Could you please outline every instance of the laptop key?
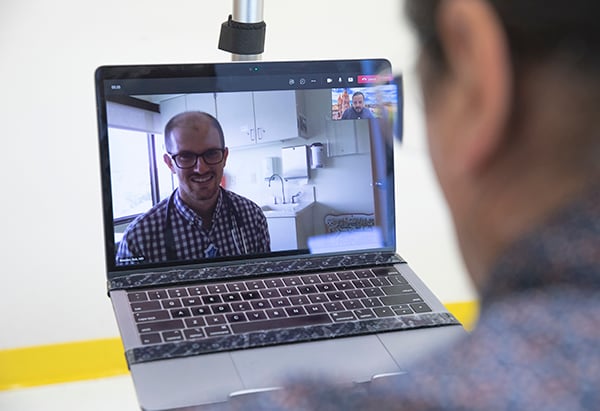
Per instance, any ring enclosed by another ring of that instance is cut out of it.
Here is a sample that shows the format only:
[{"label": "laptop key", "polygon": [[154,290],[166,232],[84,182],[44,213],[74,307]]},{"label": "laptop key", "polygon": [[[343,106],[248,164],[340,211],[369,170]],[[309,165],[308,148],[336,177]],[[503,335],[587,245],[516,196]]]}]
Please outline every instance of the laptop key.
[{"label": "laptop key", "polygon": [[166,300],[162,301],[163,308],[168,309],[177,308],[182,306],[181,300],[177,299],[168,299],[170,300]]},{"label": "laptop key", "polygon": [[255,309],[259,310],[269,308],[273,308],[268,300],[255,300],[257,301],[252,301],[251,306]]},{"label": "laptop key", "polygon": [[170,320],[153,322],[138,324],[138,331],[141,333],[145,333],[165,331],[184,328],[183,320],[179,319],[174,320]]},{"label": "laptop key", "polygon": [[130,304],[131,306],[132,311],[136,312],[143,311],[159,310],[162,308],[160,302],[158,301],[144,301],[142,302],[135,302]]},{"label": "laptop key", "polygon": [[202,296],[202,301],[206,304],[210,304],[221,303],[222,301],[222,299],[220,295],[208,295],[203,297]]},{"label": "laptop key", "polygon": [[399,304],[401,305],[397,305],[391,306],[391,308],[395,313],[397,315],[404,315],[413,314],[414,312],[410,307],[408,304]]},{"label": "laptop key", "polygon": [[385,294],[384,293],[381,289],[377,288],[365,288],[363,290],[367,297],[375,297],[382,296]]},{"label": "laptop key", "polygon": [[188,318],[184,320],[185,323],[188,328],[194,328],[201,327],[206,325],[206,323],[202,317],[195,317],[191,318]]},{"label": "laptop key", "polygon": [[147,334],[142,334],[140,335],[142,344],[154,344],[161,343],[162,339],[159,333],[151,333]]},{"label": "laptop key", "polygon": [[381,301],[377,298],[367,298],[359,300],[361,301],[361,302],[365,307],[370,308],[381,306],[383,305]]},{"label": "laptop key", "polygon": [[410,285],[406,284],[407,285],[402,285],[386,286],[381,288],[383,292],[387,295],[395,295],[404,294],[415,293],[415,291]]},{"label": "laptop key", "polygon": [[373,273],[377,276],[387,276],[396,274],[399,272],[393,267],[377,267],[379,268],[374,268],[372,269]]},{"label": "laptop key", "polygon": [[183,298],[182,301],[184,306],[193,306],[202,305],[203,303],[199,297],[186,297],[188,298]]},{"label": "laptop key", "polygon": [[253,281],[248,281],[245,283],[249,291],[250,290],[257,290],[266,288],[265,284],[260,280],[255,280]]},{"label": "laptop key", "polygon": [[331,313],[331,317],[335,322],[339,322],[355,320],[356,319],[354,315],[351,311],[342,311],[338,312],[333,312]]},{"label": "laptop key", "polygon": [[221,325],[219,326],[210,326],[205,328],[206,335],[209,337],[219,336],[232,334],[230,328],[226,325]]},{"label": "laptop key", "polygon": [[225,324],[226,320],[224,316],[222,315],[209,315],[211,316],[206,316],[205,319],[208,325],[216,325]]},{"label": "laptop key", "polygon": [[341,281],[342,280],[352,280],[357,278],[353,271],[347,271],[345,272],[338,272],[337,274]]},{"label": "laptop key", "polygon": [[204,332],[203,332],[202,328],[192,328],[184,330],[184,334],[186,339],[191,339],[204,338],[205,336]]},{"label": "laptop key", "polygon": [[401,295],[395,295],[380,297],[380,298],[384,305],[396,305],[400,304],[419,303],[423,302],[422,298],[417,294],[403,294]]},{"label": "laptop key", "polygon": [[406,284],[408,283],[406,279],[400,275],[398,275],[400,274],[388,277],[387,278],[391,284],[399,285],[400,284]]},{"label": "laptop key", "polygon": [[148,312],[138,312],[134,313],[134,317],[136,322],[147,322],[165,320],[171,319],[167,311],[150,311]]},{"label": "laptop key", "polygon": [[206,288],[206,286],[197,286],[195,287],[188,287],[188,291],[190,296],[199,295],[206,295],[208,292]]},{"label": "laptop key", "polygon": [[283,281],[287,286],[297,286],[302,284],[302,282],[299,277],[287,277],[289,278],[284,278]]},{"label": "laptop key", "polygon": [[286,312],[289,317],[294,316],[305,315],[307,314],[304,308],[300,306],[301,307],[289,307],[285,309]]},{"label": "laptop key", "polygon": [[306,306],[306,311],[307,309],[308,314],[317,314],[324,313],[326,312],[324,308],[321,304],[314,304]]},{"label": "laptop key", "polygon": [[268,280],[264,280],[264,282],[267,286],[268,287],[276,288],[283,287],[284,285],[283,281],[280,279],[266,279]]},{"label": "laptop key", "polygon": [[277,289],[266,289],[260,291],[261,296],[266,299],[280,297],[281,295]]},{"label": "laptop key", "polygon": [[353,310],[363,308],[363,306],[360,301],[354,300],[345,300],[347,301],[343,301],[342,303],[346,309],[351,310]]},{"label": "laptop key", "polygon": [[323,274],[320,274],[319,277],[321,279],[323,283],[329,283],[337,281],[339,281],[339,277],[334,273],[327,273]]},{"label": "laptop key", "polygon": [[267,319],[267,317],[264,311],[253,311],[247,313],[247,318],[251,321],[263,320]]},{"label": "laptop key", "polygon": [[299,291],[294,287],[285,287],[287,288],[282,288],[280,291],[282,296],[286,296],[299,295]]},{"label": "laptop key", "polygon": [[152,291],[148,291],[148,295],[151,300],[157,300],[164,299],[168,298],[168,294],[163,290],[154,290]]},{"label": "laptop key", "polygon": [[313,285],[302,285],[304,286],[299,286],[298,289],[301,294],[308,294],[317,293],[317,290],[315,286]]},{"label": "laptop key", "polygon": [[325,294],[313,294],[308,296],[310,302],[315,303],[319,303],[328,302],[329,300]]},{"label": "laptop key", "polygon": [[291,304],[290,300],[288,298],[282,297],[284,298],[280,298],[272,299],[271,302],[272,306],[275,307],[281,307],[290,306]]},{"label": "laptop key", "polygon": [[417,313],[429,312],[433,311],[431,309],[427,304],[423,303],[416,303],[414,304],[410,304],[410,307]]},{"label": "laptop key", "polygon": [[229,302],[240,301],[242,298],[240,294],[236,292],[234,293],[228,293],[224,295],[223,296],[223,300],[227,302]]},{"label": "laptop key", "polygon": [[258,291],[247,291],[245,292],[241,292],[241,295],[244,300],[248,300],[257,299],[261,298],[261,297]]},{"label": "laptop key", "polygon": [[214,305],[211,307],[214,314],[221,314],[231,312],[232,310],[229,304],[216,304],[218,305]]},{"label": "laptop key", "polygon": [[365,278],[370,278],[374,277],[374,274],[370,271],[372,270],[357,270],[355,272],[358,278],[364,279]]},{"label": "laptop key", "polygon": [[192,307],[191,310],[192,315],[197,316],[201,316],[206,315],[211,313],[209,307],[205,306],[199,306],[195,307]]},{"label": "laptop key", "polygon": [[183,334],[178,330],[176,331],[167,331],[162,333],[162,336],[165,342],[183,341]]},{"label": "laptop key", "polygon": [[323,304],[325,308],[328,312],[342,311],[345,310],[344,306],[339,302],[335,301],[337,302],[332,302]]},{"label": "laptop key", "polygon": [[261,321],[253,321],[245,323],[241,323],[231,324],[231,328],[234,333],[244,333],[294,327],[301,327],[313,325],[325,324],[332,323],[329,314],[314,314],[314,315],[291,317],[279,318]]},{"label": "laptop key", "polygon": [[242,313],[235,313],[233,314],[227,314],[226,317],[229,322],[232,323],[247,321],[247,320],[246,316]]},{"label": "laptop key", "polygon": [[374,311],[370,309],[365,308],[367,309],[359,309],[354,311],[354,313],[358,319],[371,319],[376,318]]},{"label": "laptop key", "polygon": [[396,315],[393,310],[389,307],[377,307],[373,309],[373,310],[377,317],[389,317],[394,316]]},{"label": "laptop key", "polygon": [[148,300],[147,294],[144,292],[130,292],[132,293],[128,293],[128,298],[130,302],[135,302],[144,301]]},{"label": "laptop key", "polygon": [[190,317],[191,315],[191,313],[189,309],[185,308],[182,308],[178,309],[170,310],[171,316],[173,318],[177,318]]},{"label": "laptop key", "polygon": [[175,289],[171,289],[167,290],[169,297],[174,298],[178,298],[188,296],[187,290],[184,288],[177,288]]},{"label": "laptop key", "polygon": [[301,278],[304,284],[308,285],[311,284],[315,284],[322,283],[317,275],[306,275]]},{"label": "laptop key", "polygon": [[272,309],[266,310],[266,315],[267,313],[268,318],[274,319],[279,318],[286,317],[286,315],[283,309],[284,308],[280,309]]}]

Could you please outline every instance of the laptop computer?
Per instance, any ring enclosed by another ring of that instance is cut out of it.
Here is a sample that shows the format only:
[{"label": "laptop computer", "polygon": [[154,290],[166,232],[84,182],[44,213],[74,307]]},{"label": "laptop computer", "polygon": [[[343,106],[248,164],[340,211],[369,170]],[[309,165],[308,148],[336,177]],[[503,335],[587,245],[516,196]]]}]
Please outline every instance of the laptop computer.
[{"label": "laptop computer", "polygon": [[[462,327],[396,252],[393,141],[402,137],[403,86],[386,59],[114,66],[99,67],[95,74],[104,220],[108,295],[111,299],[140,406],[143,410],[196,409],[227,401],[238,393],[279,387],[288,376],[303,373],[323,375],[340,382],[367,382],[378,376],[398,373],[430,347],[447,343],[465,333]],[[225,166],[219,184],[220,197],[211,230],[200,225],[207,243],[190,246],[173,234],[170,220],[159,213],[154,231],[146,231],[145,238],[156,253],[134,246],[133,229],[151,209],[175,215],[188,213],[175,167],[222,161]],[[199,111],[211,115],[221,126],[227,153],[225,164],[223,150],[186,153],[166,153],[164,126],[177,114]],[[263,228],[263,248],[250,246],[259,229],[238,220],[240,197],[254,211]],[[219,223],[229,228],[218,231]]]}]

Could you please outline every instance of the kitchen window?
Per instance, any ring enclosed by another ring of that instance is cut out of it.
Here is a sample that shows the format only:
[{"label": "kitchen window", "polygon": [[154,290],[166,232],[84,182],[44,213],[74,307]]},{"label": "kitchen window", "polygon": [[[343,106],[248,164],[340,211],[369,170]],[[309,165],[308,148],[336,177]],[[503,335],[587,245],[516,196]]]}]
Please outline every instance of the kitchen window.
[{"label": "kitchen window", "polygon": [[173,191],[175,183],[171,173],[163,162],[162,135],[141,131],[130,130],[114,127],[109,127],[109,147],[111,162],[113,210],[115,222],[125,222],[148,210]]}]

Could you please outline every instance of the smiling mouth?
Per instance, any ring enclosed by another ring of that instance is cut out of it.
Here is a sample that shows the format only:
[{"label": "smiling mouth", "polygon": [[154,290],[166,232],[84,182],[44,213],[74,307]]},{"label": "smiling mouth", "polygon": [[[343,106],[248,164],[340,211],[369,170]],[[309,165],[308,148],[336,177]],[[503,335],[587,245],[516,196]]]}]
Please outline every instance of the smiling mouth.
[{"label": "smiling mouth", "polygon": [[190,178],[191,181],[198,184],[203,184],[210,181],[214,178],[214,174],[210,173],[211,174],[199,175],[195,175]]}]

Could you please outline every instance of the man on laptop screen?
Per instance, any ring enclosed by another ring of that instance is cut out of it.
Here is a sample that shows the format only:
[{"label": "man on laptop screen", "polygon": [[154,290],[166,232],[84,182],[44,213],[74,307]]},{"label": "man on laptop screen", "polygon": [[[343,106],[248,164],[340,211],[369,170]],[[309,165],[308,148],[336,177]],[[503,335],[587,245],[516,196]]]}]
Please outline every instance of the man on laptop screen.
[{"label": "man on laptop screen", "polygon": [[267,253],[270,249],[267,221],[260,207],[250,200],[226,190],[220,186],[229,151],[226,146],[222,128],[214,117],[204,112],[196,111],[181,113],[170,119],[165,128],[165,147],[167,152],[163,156],[164,162],[176,177],[180,185],[170,196],[134,220],[126,230],[117,250],[116,264],[133,264],[137,262],[161,262],[179,260],[198,260],[220,256]]}]

